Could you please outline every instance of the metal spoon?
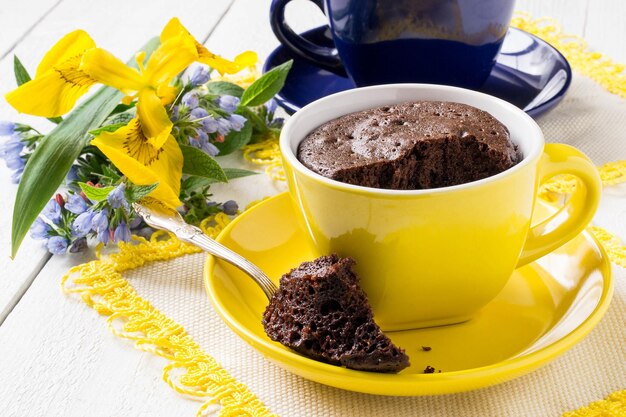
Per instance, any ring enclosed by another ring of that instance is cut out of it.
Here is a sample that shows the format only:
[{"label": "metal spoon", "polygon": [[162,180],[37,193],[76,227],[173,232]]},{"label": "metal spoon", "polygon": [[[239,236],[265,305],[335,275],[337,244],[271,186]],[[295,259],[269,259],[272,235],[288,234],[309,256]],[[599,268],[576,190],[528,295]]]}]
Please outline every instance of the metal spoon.
[{"label": "metal spoon", "polygon": [[199,247],[210,254],[228,262],[240,269],[252,278],[259,286],[270,301],[277,288],[277,287],[261,269],[240,255],[212,239],[199,228],[185,222],[180,214],[176,211],[156,204],[148,206],[137,203],[133,203],[133,207],[149,226],[159,229],[171,232],[179,239]]}]

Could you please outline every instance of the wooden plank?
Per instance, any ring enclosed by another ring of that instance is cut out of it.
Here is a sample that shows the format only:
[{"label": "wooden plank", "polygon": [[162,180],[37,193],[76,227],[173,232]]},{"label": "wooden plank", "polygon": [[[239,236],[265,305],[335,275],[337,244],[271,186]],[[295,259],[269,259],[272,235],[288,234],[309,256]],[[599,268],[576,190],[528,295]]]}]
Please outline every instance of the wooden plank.
[{"label": "wooden plank", "polygon": [[[244,50],[251,49],[257,52],[261,63],[265,60],[266,56],[279,44],[269,25],[269,7],[270,1],[266,0],[260,1],[238,0],[217,27],[205,44],[211,51],[230,57]],[[290,3],[286,10],[286,19],[295,31],[300,32],[328,23],[322,11],[309,1],[305,0],[295,0]]]},{"label": "wooden plank", "polygon": [[2,35],[0,38],[0,60],[7,54],[47,15],[63,1],[61,0],[31,0],[29,1],[19,1],[11,2],[10,7],[5,4],[0,9],[0,28],[2,28]]},{"label": "wooden plank", "polygon": [[591,48],[603,53],[621,63],[626,63],[626,49],[622,41],[626,38],[626,26],[622,20],[626,14],[626,3],[618,1],[562,0],[545,1],[541,0],[516,0],[516,10],[526,11],[535,17],[550,17],[556,19],[561,25],[564,33],[582,36],[588,43]]},{"label": "wooden plank", "polygon": [[54,416],[81,417],[87,415],[94,417],[127,416],[193,416],[200,404],[193,401],[184,401],[160,379],[165,361],[149,353],[143,353],[134,349],[131,342],[118,339],[104,326],[104,318],[88,308],[78,299],[66,297],[59,289],[59,278],[75,263],[89,261],[89,255],[81,256],[56,256],[46,266],[0,329],[0,405],[3,417]]},{"label": "wooden plank", "polygon": [[626,26],[624,19],[626,16],[626,2],[622,1],[590,1],[589,5],[584,37],[590,46],[596,50],[605,54],[619,63],[626,64],[626,48],[624,41],[626,38]]}]

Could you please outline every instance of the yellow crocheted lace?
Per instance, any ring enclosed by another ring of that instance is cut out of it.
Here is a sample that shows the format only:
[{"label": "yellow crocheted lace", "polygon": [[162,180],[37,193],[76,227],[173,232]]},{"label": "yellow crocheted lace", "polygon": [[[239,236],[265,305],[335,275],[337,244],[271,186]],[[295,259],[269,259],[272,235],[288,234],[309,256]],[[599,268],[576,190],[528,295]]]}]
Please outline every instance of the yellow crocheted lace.
[{"label": "yellow crocheted lace", "polygon": [[571,412],[564,413],[562,417],[626,417],[626,390],[620,390],[622,391],[617,391],[611,394],[602,400],[595,402]]},{"label": "yellow crocheted lace", "polygon": [[[238,382],[210,356],[187,334],[182,326],[166,316],[137,294],[128,281],[123,278],[122,273],[155,261],[165,261],[188,254],[200,252],[199,248],[182,242],[164,232],[156,232],[149,241],[139,237],[133,237],[133,243],[119,243],[119,252],[73,268],[62,278],[63,292],[79,294],[84,302],[100,314],[108,317],[107,322],[109,329],[117,336],[134,341],[136,348],[165,358],[168,362],[163,371],[163,380],[179,393],[207,399],[196,415],[201,416],[212,404],[220,404],[219,416],[274,416],[246,386]],[[215,237],[230,220],[225,214],[221,213],[212,218],[205,220],[201,226],[206,233]]]},{"label": "yellow crocheted lace", "polygon": [[261,142],[247,145],[242,148],[244,159],[251,163],[265,167],[265,172],[272,178],[279,181],[285,181],[285,174],[282,163],[282,159],[280,151],[278,138],[272,137]]},{"label": "yellow crocheted lace", "polygon": [[[230,375],[187,334],[182,326],[167,317],[138,295],[128,281],[123,278],[122,273],[155,261],[163,261],[201,251],[196,247],[183,243],[171,235],[157,231],[149,241],[138,237],[133,237],[133,243],[119,244],[119,252],[96,260],[73,268],[62,278],[62,289],[67,293],[78,294],[85,303],[100,314],[106,316],[109,329],[117,336],[134,341],[136,348],[165,358],[168,362],[163,371],[163,380],[179,393],[206,399],[196,414],[201,417],[212,405],[220,405],[219,416],[274,416],[257,397]],[[528,14],[518,13],[512,21],[511,25],[541,37],[561,51],[575,70],[590,77],[614,94],[626,97],[626,78],[623,65],[619,65],[599,53],[588,50],[585,41],[579,37],[563,34],[558,23],[551,19],[533,19]],[[260,142],[243,147],[243,156],[247,161],[263,167],[270,177],[281,181],[285,179],[277,137],[272,137]],[[602,400],[563,415],[569,417],[626,416],[626,391],[618,391]],[[592,226],[588,229],[601,241],[613,262],[626,268],[626,247],[619,239],[600,227]],[[541,188],[539,197],[552,202],[561,201],[565,195],[570,194],[576,185],[573,177],[556,177]],[[598,167],[604,186],[626,182],[626,161],[619,161]],[[222,213],[204,221],[200,227],[211,236],[216,236],[230,220]],[[247,88],[259,75],[254,68],[241,75],[222,77]]]},{"label": "yellow crocheted lace", "polygon": [[553,19],[547,18],[534,19],[528,13],[517,12],[511,22],[511,26],[527,31],[543,39],[559,50],[567,59],[572,67],[577,71],[591,78],[609,91],[622,97],[626,97],[626,74],[624,65],[616,63],[609,58],[598,52],[590,51],[585,40],[579,36],[562,33],[560,24]]}]

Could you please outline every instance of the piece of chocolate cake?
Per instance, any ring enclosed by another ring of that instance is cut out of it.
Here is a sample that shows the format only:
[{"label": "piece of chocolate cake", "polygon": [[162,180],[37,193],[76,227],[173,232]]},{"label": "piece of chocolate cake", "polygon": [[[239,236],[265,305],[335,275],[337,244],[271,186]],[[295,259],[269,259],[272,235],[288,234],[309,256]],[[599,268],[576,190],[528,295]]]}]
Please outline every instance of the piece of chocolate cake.
[{"label": "piece of chocolate cake", "polygon": [[409,366],[408,357],[401,348],[396,347],[388,337],[384,335],[373,319],[373,315],[365,293],[358,285],[358,279],[351,269],[355,262],[349,258],[340,258],[336,255],[321,257],[311,262],[305,262],[282,277],[278,291],[274,295],[263,315],[263,324],[267,335],[272,339],[302,354],[317,360],[358,370],[381,372],[397,372]]},{"label": "piece of chocolate cake", "polygon": [[521,158],[515,145],[510,141],[508,129],[488,113],[468,105],[450,102],[421,101],[381,107],[349,114],[328,122],[312,131],[299,145],[297,158],[309,169],[326,177],[346,183],[376,188],[397,189],[424,189],[456,185],[482,179],[499,173],[517,164]]}]

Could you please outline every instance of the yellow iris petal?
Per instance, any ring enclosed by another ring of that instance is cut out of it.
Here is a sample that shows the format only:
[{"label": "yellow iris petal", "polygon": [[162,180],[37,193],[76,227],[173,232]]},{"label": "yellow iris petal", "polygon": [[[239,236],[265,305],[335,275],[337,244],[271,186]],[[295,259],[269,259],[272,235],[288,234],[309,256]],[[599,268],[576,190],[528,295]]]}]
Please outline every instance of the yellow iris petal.
[{"label": "yellow iris petal", "polygon": [[181,150],[173,136],[169,136],[162,148],[156,148],[149,144],[142,132],[142,127],[139,119],[133,119],[129,124],[111,133],[106,132],[93,139],[91,143],[99,148],[130,181],[139,185],[160,184],[149,195],[171,208],[175,208],[181,205],[179,198],[180,190],[180,179],[182,175],[183,158]]},{"label": "yellow iris petal", "polygon": [[139,98],[137,106],[137,117],[139,118],[143,131],[144,136],[147,138],[148,143],[157,148],[161,148],[169,136],[173,125],[160,99],[155,91],[150,89],[143,89],[139,94]]},{"label": "yellow iris petal", "polygon": [[178,87],[167,85],[162,84],[157,87],[157,94],[160,98],[163,105],[171,104],[176,98],[179,91]]},{"label": "yellow iris petal", "polygon": [[169,21],[163,29],[161,33],[160,38],[161,43],[162,43],[169,39],[178,35],[182,32],[190,33],[186,29],[180,22],[179,18],[174,17]]},{"label": "yellow iris petal", "polygon": [[161,43],[174,37],[182,35],[191,39],[196,47],[198,56],[198,61],[207,64],[222,74],[234,74],[249,66],[254,65],[258,59],[256,53],[251,51],[247,51],[237,56],[233,62],[214,54],[196,40],[180,22],[177,18],[173,18],[168,23],[163,30],[160,37]]},{"label": "yellow iris petal", "polygon": [[192,39],[188,36],[179,35],[168,39],[159,46],[151,55],[146,65],[144,76],[149,84],[155,87],[164,84],[168,84],[172,79],[186,68],[192,63],[197,60],[197,53]]},{"label": "yellow iris petal", "polygon": [[43,117],[54,117],[62,115],[70,111],[80,97],[87,92],[96,81],[80,69],[80,62],[86,51],[95,48],[95,43],[85,31],[78,30],[68,34],[59,40],[46,54],[38,67],[35,78],[5,95],[6,100],[16,109],[20,112]]},{"label": "yellow iris petal", "polygon": [[135,69],[129,67],[110,53],[100,48],[95,48],[86,52],[80,65],[80,69],[99,82],[115,88],[123,92],[129,96],[143,88],[144,84],[141,74]]},{"label": "yellow iris petal", "polygon": [[30,81],[25,83],[16,89],[6,94],[5,98],[10,105],[20,112],[41,117],[54,117],[62,115],[70,111],[74,106],[77,100],[88,91],[95,81],[77,68],[81,57],[77,56],[68,60]]},{"label": "yellow iris petal", "polygon": [[217,55],[212,53],[203,46],[201,44],[198,51],[199,57],[199,62],[204,63],[216,70],[221,74],[234,74],[242,70],[247,67],[255,64],[257,60],[257,54],[251,51],[247,51],[237,56],[234,62],[225,59]]},{"label": "yellow iris petal", "polygon": [[77,30],[67,34],[56,43],[46,54],[40,63],[37,69],[35,78],[39,77],[52,68],[76,56],[81,56],[86,50],[95,48],[95,43],[89,35],[84,30]]},{"label": "yellow iris petal", "polygon": [[258,56],[256,52],[252,51],[245,51],[235,57],[234,62],[238,65],[244,67],[248,67],[256,65],[258,61]]}]

